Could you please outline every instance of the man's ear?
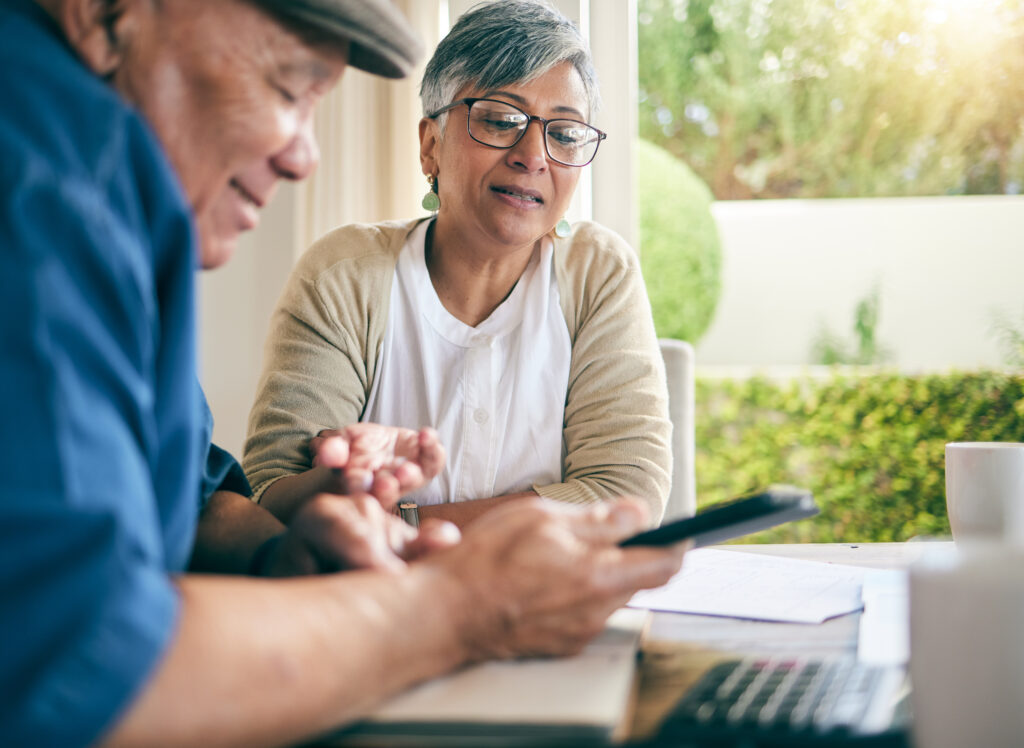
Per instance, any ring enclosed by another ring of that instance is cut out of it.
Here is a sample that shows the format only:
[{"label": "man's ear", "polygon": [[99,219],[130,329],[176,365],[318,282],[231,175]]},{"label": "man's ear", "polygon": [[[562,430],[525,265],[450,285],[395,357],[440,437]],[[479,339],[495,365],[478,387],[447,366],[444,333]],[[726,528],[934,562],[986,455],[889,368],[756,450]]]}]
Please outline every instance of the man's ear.
[{"label": "man's ear", "polygon": [[106,78],[112,76],[122,62],[124,22],[126,14],[126,6],[132,4],[123,0],[64,0],[60,8],[58,19],[70,44],[87,66],[100,76]]},{"label": "man's ear", "polygon": [[436,120],[426,118],[422,118],[419,123],[420,156],[421,170],[424,175],[437,175],[437,150],[440,146],[440,133],[439,126]]}]

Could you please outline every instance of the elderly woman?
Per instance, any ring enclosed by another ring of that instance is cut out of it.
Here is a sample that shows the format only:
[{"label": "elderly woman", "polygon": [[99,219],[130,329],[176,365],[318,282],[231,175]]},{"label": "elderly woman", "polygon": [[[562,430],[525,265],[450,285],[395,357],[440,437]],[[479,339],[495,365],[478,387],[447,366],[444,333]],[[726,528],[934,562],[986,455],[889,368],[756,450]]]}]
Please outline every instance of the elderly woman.
[{"label": "elderly woman", "polygon": [[462,17],[438,47],[426,70],[420,91],[425,115],[419,126],[421,167],[430,187],[423,206],[437,215],[410,221],[344,227],[324,237],[306,254],[292,276],[275,315],[259,392],[250,420],[244,467],[262,504],[286,520],[294,509],[289,488],[310,467],[305,444],[324,429],[342,429],[361,421],[408,427],[435,426],[450,456],[443,472],[413,495],[419,514],[463,524],[496,504],[531,494],[581,504],[629,493],[648,501],[654,520],[661,516],[670,481],[670,433],[664,372],[636,254],[615,234],[589,221],[570,227],[564,218],[583,168],[593,160],[605,135],[589,123],[599,99],[590,55],[577,29],[548,5],[526,0],[481,5]]}]

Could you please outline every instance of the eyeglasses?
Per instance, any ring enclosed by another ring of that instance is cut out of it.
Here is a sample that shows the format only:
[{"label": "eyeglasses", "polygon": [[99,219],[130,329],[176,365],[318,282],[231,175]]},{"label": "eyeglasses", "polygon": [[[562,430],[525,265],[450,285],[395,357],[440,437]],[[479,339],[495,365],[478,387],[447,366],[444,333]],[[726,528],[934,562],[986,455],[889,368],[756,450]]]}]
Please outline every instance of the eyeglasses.
[{"label": "eyeglasses", "polygon": [[511,149],[522,139],[533,120],[543,124],[545,151],[550,159],[565,166],[580,167],[587,165],[594,159],[601,141],[607,138],[607,134],[585,123],[570,119],[546,119],[528,114],[517,107],[502,101],[482,98],[462,98],[427,116],[432,119],[454,108],[464,104],[468,106],[467,129],[472,139],[486,146],[503,149]]}]

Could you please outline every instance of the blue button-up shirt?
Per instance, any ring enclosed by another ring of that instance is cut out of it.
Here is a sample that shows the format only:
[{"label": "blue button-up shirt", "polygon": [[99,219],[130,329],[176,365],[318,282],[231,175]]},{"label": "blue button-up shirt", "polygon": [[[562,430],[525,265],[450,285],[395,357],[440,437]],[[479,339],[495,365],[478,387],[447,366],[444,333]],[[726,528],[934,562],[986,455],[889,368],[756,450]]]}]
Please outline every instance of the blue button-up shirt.
[{"label": "blue button-up shirt", "polygon": [[101,737],[137,694],[169,643],[180,604],[171,575],[186,568],[201,500],[229,477],[238,491],[246,485],[233,459],[208,443],[211,424],[195,375],[194,302],[195,239],[190,214],[179,184],[146,124],[75,57],[48,16],[29,0],[0,0],[0,327],[0,745],[86,745]]}]

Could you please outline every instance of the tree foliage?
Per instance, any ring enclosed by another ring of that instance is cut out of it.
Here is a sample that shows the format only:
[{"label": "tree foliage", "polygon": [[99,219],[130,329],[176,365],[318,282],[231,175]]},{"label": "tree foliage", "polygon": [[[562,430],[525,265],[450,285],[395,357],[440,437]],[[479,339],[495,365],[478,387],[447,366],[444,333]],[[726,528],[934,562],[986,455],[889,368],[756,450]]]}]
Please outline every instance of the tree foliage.
[{"label": "tree foliage", "polygon": [[884,0],[638,0],[641,135],[683,159],[708,183],[717,199],[1019,193],[1024,189],[1024,0]]},{"label": "tree foliage", "polygon": [[881,297],[880,287],[876,284],[867,295],[857,303],[854,314],[853,331],[854,345],[850,345],[843,338],[826,327],[821,328],[812,343],[811,357],[815,363],[823,365],[874,365],[886,363],[891,357],[891,352],[878,339],[877,331],[880,319]]}]

